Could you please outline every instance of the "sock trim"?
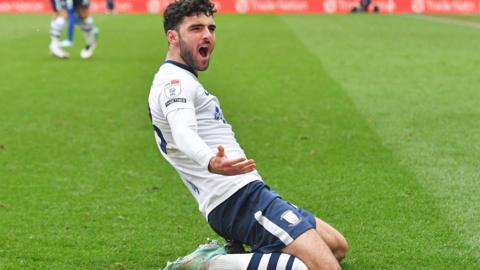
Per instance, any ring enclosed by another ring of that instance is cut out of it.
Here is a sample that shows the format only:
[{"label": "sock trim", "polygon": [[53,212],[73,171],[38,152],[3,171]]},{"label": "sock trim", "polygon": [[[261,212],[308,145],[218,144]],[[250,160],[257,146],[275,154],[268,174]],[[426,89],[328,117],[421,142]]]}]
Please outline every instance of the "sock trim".
[{"label": "sock trim", "polygon": [[272,253],[267,267],[267,270],[276,270],[277,266],[281,253]]},{"label": "sock trim", "polygon": [[292,268],[295,258],[294,256],[290,256],[290,257],[287,263],[286,270],[292,270]]},{"label": "sock trim", "polygon": [[262,253],[254,253],[251,259],[247,268],[247,270],[257,270],[260,263],[261,259],[263,255]]}]

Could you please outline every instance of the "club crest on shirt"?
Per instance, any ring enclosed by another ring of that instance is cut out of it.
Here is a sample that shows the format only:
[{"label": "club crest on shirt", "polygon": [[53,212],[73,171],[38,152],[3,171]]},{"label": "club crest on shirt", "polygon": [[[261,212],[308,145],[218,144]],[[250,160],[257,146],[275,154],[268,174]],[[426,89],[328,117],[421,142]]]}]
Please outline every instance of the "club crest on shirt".
[{"label": "club crest on shirt", "polygon": [[290,223],[289,226],[294,226],[298,224],[301,220],[294,212],[290,210],[286,210],[281,216],[281,220],[282,219]]},{"label": "club crest on shirt", "polygon": [[167,98],[171,98],[179,96],[181,92],[181,85],[179,80],[171,80],[170,82],[165,85],[164,89],[165,95]]}]

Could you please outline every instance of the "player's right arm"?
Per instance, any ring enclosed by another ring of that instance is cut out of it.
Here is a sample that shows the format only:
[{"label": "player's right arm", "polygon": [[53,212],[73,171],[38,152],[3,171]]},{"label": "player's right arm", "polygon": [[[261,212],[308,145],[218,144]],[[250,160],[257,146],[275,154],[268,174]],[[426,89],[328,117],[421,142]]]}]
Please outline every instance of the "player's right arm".
[{"label": "player's right arm", "polygon": [[168,113],[167,118],[172,132],[172,136],[176,145],[179,150],[203,167],[208,169],[210,172],[223,175],[235,175],[247,173],[253,171],[256,167],[253,160],[248,160],[243,157],[233,159],[229,159],[225,154],[223,146],[218,146],[218,151],[216,155],[200,137],[196,132],[197,128],[195,113],[193,109],[178,109]]},{"label": "player's right arm", "polygon": [[234,159],[228,159],[225,154],[223,146],[219,145],[217,149],[219,149],[217,153],[214,157],[210,159],[209,163],[208,168],[210,172],[225,175],[235,175],[247,173],[256,170],[256,165],[254,160],[242,157]]},{"label": "player's right arm", "polygon": [[172,134],[173,139],[178,149],[201,166],[207,168],[210,160],[216,155],[213,152],[197,133],[197,126],[195,113],[193,109],[183,108],[185,109],[177,109],[170,112],[166,115]]}]

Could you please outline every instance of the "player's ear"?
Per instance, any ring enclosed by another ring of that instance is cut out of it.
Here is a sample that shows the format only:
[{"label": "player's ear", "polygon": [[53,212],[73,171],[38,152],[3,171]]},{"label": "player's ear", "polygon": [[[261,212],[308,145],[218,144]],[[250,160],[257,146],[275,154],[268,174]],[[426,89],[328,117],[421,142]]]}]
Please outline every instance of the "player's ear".
[{"label": "player's ear", "polygon": [[179,36],[176,30],[172,29],[174,30],[168,30],[167,33],[167,39],[169,44],[173,45],[178,43],[179,41]]}]

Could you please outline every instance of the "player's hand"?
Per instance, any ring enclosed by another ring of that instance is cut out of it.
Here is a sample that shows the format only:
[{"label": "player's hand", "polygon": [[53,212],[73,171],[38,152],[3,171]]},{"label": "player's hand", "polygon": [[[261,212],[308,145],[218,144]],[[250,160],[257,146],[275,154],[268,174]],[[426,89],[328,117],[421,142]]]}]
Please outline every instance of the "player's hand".
[{"label": "player's hand", "polygon": [[223,146],[218,146],[218,150],[217,155],[210,160],[208,168],[210,172],[214,173],[228,176],[244,174],[255,170],[256,166],[254,160],[244,158],[244,157],[232,159],[227,158],[225,154]]}]

